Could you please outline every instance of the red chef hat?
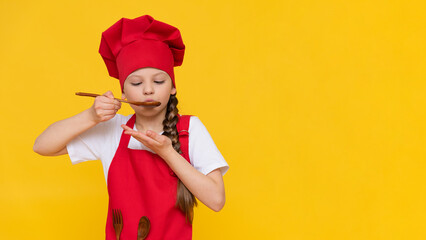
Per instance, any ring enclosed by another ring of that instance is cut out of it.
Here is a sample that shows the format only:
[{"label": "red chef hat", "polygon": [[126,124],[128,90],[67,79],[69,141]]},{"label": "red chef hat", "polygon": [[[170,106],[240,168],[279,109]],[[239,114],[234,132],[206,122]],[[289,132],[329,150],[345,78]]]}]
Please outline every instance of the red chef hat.
[{"label": "red chef hat", "polygon": [[139,68],[148,67],[158,68],[166,72],[171,78],[174,86],[176,87],[175,83],[173,67],[182,65],[185,49],[180,32],[177,28],[159,21],[148,15],[143,16],[133,19],[122,18],[102,33],[101,41],[99,51],[107,67],[110,76],[119,79],[122,91],[123,91],[124,82],[128,75]]}]

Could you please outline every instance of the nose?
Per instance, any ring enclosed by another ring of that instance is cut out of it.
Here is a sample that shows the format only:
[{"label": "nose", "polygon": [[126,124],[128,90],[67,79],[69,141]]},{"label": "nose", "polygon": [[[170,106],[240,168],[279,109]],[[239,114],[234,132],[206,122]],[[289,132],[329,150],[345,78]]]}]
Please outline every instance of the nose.
[{"label": "nose", "polygon": [[154,93],[154,89],[152,83],[149,82],[145,84],[143,90],[144,95],[154,94],[152,93]]}]

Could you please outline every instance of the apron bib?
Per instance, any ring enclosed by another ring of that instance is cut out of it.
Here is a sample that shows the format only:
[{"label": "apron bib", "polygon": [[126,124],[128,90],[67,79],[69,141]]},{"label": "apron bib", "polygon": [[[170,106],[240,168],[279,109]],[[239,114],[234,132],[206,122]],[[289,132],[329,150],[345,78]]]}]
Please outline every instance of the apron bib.
[{"label": "apron bib", "polygon": [[[137,240],[137,235],[139,220],[142,216],[146,216],[150,221],[151,227],[146,240],[187,240],[192,239],[192,225],[186,221],[185,214],[175,205],[176,201],[177,186],[178,178],[164,160],[156,154],[146,150],[134,149],[128,149],[129,142],[131,135],[124,134],[124,130],[121,136],[119,145],[108,171],[107,183],[109,198],[109,202],[106,226],[106,240],[116,240],[115,232],[113,227],[112,218],[112,209],[120,209],[122,214],[123,224],[123,228],[120,237],[121,240]],[[189,163],[188,148],[188,131],[190,115],[178,115],[179,120],[177,126],[179,134],[179,138],[181,145],[182,155]],[[136,117],[135,113],[129,120],[126,125],[133,129]]]}]

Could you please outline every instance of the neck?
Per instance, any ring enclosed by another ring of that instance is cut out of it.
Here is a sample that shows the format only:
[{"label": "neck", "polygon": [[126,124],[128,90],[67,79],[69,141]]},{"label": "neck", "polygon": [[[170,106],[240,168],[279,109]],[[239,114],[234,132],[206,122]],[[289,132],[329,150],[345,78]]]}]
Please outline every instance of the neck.
[{"label": "neck", "polygon": [[140,115],[136,113],[136,118],[135,123],[137,130],[144,133],[148,130],[155,131],[153,132],[159,133],[163,131],[163,122],[165,118],[166,111],[163,112],[154,116],[148,116]]}]

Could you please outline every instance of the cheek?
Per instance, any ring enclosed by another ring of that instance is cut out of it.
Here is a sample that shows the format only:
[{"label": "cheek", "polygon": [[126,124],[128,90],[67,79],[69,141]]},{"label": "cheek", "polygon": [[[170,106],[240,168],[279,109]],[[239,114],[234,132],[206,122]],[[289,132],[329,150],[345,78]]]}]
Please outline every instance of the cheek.
[{"label": "cheek", "polygon": [[162,94],[162,98],[166,101],[168,101],[170,97],[170,92],[168,91],[164,91]]},{"label": "cheek", "polygon": [[139,94],[140,95],[136,89],[133,88],[131,89],[130,90],[125,92],[126,97],[127,99],[131,99],[138,98]]}]

